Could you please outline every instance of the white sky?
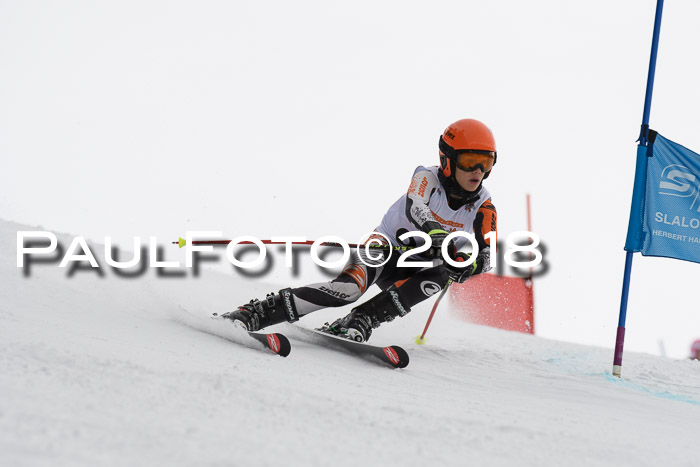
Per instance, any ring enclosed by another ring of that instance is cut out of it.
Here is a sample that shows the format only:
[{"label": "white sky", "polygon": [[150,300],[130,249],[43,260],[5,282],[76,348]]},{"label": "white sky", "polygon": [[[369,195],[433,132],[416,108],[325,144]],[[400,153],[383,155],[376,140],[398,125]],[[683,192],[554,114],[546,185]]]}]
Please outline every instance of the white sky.
[{"label": "white sky", "polygon": [[[331,233],[353,241],[377,225],[387,207],[405,191],[415,166],[437,164],[437,138],[447,124],[461,118],[478,118],[494,129],[500,158],[487,185],[498,209],[500,236],[526,228],[525,193],[532,193],[533,228],[548,246],[549,274],[536,282],[536,325],[539,336],[612,347],[617,325],[626,231],[634,170],[635,145],[641,119],[656,1],[414,2],[176,2],[163,0],[130,2],[1,2],[0,15],[0,218],[100,240],[109,235],[128,248],[133,236],[157,236],[164,244],[189,230],[221,230],[230,236],[302,235],[311,239]],[[694,289],[700,275],[698,264],[635,255],[625,349],[658,353],[661,339],[669,356],[686,357],[691,340],[700,336],[700,310]],[[666,1],[650,126],[691,149],[700,150],[700,89],[697,85],[700,4],[692,0]]]}]

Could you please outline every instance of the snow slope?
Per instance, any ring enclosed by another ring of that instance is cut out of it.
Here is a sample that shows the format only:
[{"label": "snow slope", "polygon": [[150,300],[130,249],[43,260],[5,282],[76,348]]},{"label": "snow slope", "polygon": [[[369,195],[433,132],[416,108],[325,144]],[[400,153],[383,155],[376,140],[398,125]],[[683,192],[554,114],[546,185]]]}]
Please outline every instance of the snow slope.
[{"label": "snow slope", "polygon": [[[56,263],[33,266],[29,278],[16,265],[16,231],[35,229],[1,221],[0,236],[0,466],[39,465],[341,465],[636,466],[690,466],[699,464],[700,400],[700,362],[674,360],[626,352],[621,380],[611,377],[612,349],[587,347],[456,322],[444,308],[432,324],[427,346],[412,343],[424,324],[432,301],[416,308],[408,317],[377,329],[372,339],[377,343],[400,344],[410,352],[411,364],[404,370],[393,370],[307,343],[291,324],[275,327],[292,339],[293,351],[286,359],[247,347],[257,344],[207,318],[212,311],[223,311],[285,284],[272,285],[207,270],[199,277],[161,278],[151,270],[139,278],[122,279],[106,268],[102,278],[93,271],[79,270],[71,276]],[[314,326],[347,310],[324,310],[301,320],[303,326]],[[214,332],[246,345],[237,344],[198,329]]]}]

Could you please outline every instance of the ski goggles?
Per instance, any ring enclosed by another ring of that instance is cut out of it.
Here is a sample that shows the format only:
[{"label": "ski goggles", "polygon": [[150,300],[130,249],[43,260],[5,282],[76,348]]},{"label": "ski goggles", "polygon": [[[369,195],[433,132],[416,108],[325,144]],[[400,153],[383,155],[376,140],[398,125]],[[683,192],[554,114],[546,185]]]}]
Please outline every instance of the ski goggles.
[{"label": "ski goggles", "polygon": [[468,150],[464,151],[457,151],[455,159],[457,168],[470,172],[480,167],[485,173],[490,171],[495,162],[496,153],[494,151],[480,150]]}]

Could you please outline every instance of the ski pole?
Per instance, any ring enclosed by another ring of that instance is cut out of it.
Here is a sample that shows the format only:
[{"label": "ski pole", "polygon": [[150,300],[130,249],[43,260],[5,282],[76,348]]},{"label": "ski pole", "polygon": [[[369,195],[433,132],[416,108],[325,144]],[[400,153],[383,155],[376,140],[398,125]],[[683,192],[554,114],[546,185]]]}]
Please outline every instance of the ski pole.
[{"label": "ski pole", "polygon": [[433,306],[432,310],[429,316],[422,334],[416,338],[415,342],[420,345],[423,345],[425,342],[425,336],[438,306],[440,302],[450,286],[453,281],[450,277],[445,285]]},{"label": "ski pole", "polygon": [[[357,244],[348,244],[347,247],[354,248],[366,246],[371,249],[382,250],[407,251],[415,247],[407,246],[398,246],[371,244],[367,245]],[[223,240],[193,240],[190,245],[227,245],[232,242],[232,240]],[[266,245],[285,245],[287,242],[283,242],[268,240],[260,240],[260,242]],[[336,247],[343,247],[342,244],[334,242],[321,242],[319,246]],[[313,245],[315,241],[310,240],[308,241],[295,241],[289,243],[296,245]],[[186,240],[180,237],[178,241],[170,242],[173,244],[178,244],[180,249],[187,244]],[[251,241],[241,241],[239,245],[249,245],[254,243]]]}]

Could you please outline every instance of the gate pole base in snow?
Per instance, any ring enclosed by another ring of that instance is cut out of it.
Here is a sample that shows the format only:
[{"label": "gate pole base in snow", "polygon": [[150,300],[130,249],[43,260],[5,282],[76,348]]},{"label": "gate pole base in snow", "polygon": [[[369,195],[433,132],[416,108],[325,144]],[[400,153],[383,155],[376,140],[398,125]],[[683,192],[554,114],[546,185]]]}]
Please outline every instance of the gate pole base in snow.
[{"label": "gate pole base in snow", "polygon": [[625,329],[627,307],[633,257],[633,252],[627,250],[625,265],[622,292],[616,339],[614,354],[613,371],[614,376],[620,377],[621,373],[622,357],[623,353]]},{"label": "gate pole base in snow", "polygon": [[612,373],[614,376],[621,377],[621,371],[624,340],[625,329],[622,325],[617,328],[617,334],[615,348],[613,368]]}]

